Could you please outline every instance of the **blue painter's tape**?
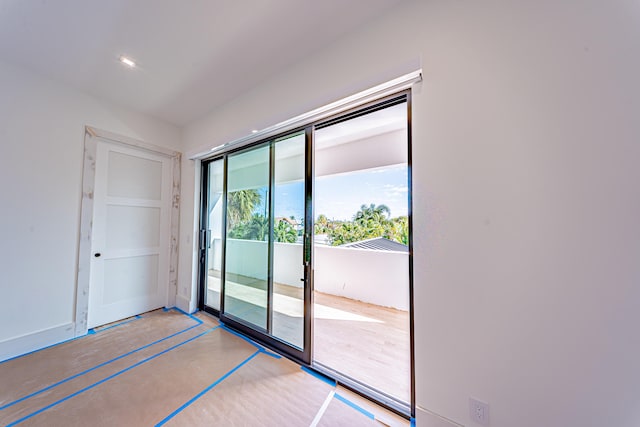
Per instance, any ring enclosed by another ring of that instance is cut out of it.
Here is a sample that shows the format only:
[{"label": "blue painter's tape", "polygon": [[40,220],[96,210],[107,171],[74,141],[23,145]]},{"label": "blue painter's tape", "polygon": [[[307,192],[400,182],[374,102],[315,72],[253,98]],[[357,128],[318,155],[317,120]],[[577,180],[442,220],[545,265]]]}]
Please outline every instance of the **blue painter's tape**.
[{"label": "blue painter's tape", "polygon": [[410,425],[411,427],[415,427],[416,423],[416,419],[414,418],[410,418]]},{"label": "blue painter's tape", "polygon": [[333,396],[340,401],[355,409],[369,418],[373,420],[375,420],[375,415],[361,407],[342,396],[337,393]]},{"label": "blue painter's tape", "polygon": [[155,427],[161,426],[173,418],[182,411],[208,392],[235,372],[261,352],[259,349],[246,359],[224,375],[196,395],[191,399],[181,406],[158,423]]},{"label": "blue painter's tape", "polygon": [[0,410],[3,410],[16,404],[52,389],[58,386],[95,370],[110,364],[116,361],[167,340],[171,338],[184,333],[201,325],[194,325],[163,338],[123,354],[112,359],[99,364],[93,367],[43,388],[4,405],[0,406]]},{"label": "blue painter's tape", "polygon": [[[93,328],[88,330],[87,334],[69,339],[50,345],[31,351],[0,361],[0,364],[2,364],[10,361],[16,359],[51,348],[57,346],[92,335],[97,333]],[[203,321],[193,316],[188,314],[181,310],[175,307],[175,310],[191,318],[196,321],[198,325],[203,324]],[[170,308],[163,308],[163,311],[170,311]],[[136,317],[140,316],[141,315],[137,315]]]},{"label": "blue painter's tape", "polygon": [[226,331],[246,341],[258,349],[263,353],[277,359],[281,359],[279,358],[283,357],[276,353],[273,353],[249,338],[235,331],[223,324],[221,327]]},{"label": "blue painter's tape", "polygon": [[261,353],[276,359],[281,359],[282,357],[282,356],[276,353],[270,351],[264,348],[261,348],[260,351]]},{"label": "blue painter's tape", "polygon": [[302,365],[301,369],[311,375],[332,386],[333,387],[335,387],[337,383],[332,379],[312,369]]},{"label": "blue painter's tape", "polygon": [[50,345],[34,350],[27,352],[23,354],[19,355],[0,361],[0,365],[1,364],[17,359],[51,348],[73,341],[83,338],[90,334],[86,334],[84,335],[72,338]]},{"label": "blue painter's tape", "polygon": [[[170,310],[174,310],[187,316],[196,321],[200,324],[201,324],[204,322],[200,319],[199,319],[192,314],[190,314],[184,311],[177,307],[173,307],[169,309],[166,309],[166,311]],[[196,313],[197,311],[193,312]]]},{"label": "blue painter's tape", "polygon": [[182,342],[144,359],[107,377],[81,389],[40,409],[29,414],[7,425],[7,427],[11,427],[17,425],[70,399],[98,386],[99,385],[154,359],[177,348],[182,346],[203,336],[218,328],[220,326],[216,326]]}]

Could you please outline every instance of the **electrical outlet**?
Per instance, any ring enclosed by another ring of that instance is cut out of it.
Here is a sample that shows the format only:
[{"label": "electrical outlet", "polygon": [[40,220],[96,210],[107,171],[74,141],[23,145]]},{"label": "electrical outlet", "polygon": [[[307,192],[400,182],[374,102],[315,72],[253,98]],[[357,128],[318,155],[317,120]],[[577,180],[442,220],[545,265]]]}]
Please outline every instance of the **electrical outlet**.
[{"label": "electrical outlet", "polygon": [[473,398],[469,398],[469,403],[470,419],[483,426],[489,426],[489,404],[478,400]]}]

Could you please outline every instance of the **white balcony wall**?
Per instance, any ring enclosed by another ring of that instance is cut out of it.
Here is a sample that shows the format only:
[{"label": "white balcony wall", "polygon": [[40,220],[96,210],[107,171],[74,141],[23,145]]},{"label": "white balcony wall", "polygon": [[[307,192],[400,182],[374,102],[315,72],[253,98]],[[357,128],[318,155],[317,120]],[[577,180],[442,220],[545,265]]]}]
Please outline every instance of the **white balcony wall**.
[{"label": "white balcony wall", "polygon": [[227,239],[226,269],[224,274],[236,274],[263,280],[267,279],[264,265],[267,258],[268,249],[267,242],[251,240],[231,239]]},{"label": "white balcony wall", "polygon": [[303,244],[281,243],[274,243],[274,281],[278,283],[284,284],[301,288],[304,284],[300,279],[304,278],[303,259]]},{"label": "white balcony wall", "polygon": [[[314,284],[317,291],[382,306],[408,311],[409,307],[409,290],[408,253],[325,246],[316,246],[314,254],[315,258],[315,271]],[[253,259],[265,259],[267,255],[267,243],[260,241],[229,239],[227,247],[231,255],[226,272],[266,280],[263,268],[254,269]],[[303,249],[302,244],[274,243],[274,282],[296,287],[302,287],[302,253]],[[220,248],[220,241],[214,241],[214,248]]]},{"label": "white balcony wall", "polygon": [[407,311],[409,307],[409,264],[408,253],[398,252],[324,246],[316,246],[314,254],[315,260],[314,283],[316,291],[349,298],[373,304]]}]

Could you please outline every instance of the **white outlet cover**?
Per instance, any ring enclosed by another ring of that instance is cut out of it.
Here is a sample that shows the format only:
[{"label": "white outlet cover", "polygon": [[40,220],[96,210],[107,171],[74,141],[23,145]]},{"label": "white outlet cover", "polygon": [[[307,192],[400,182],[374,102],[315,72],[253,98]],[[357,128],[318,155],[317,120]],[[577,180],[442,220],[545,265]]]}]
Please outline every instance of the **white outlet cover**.
[{"label": "white outlet cover", "polygon": [[469,415],[471,420],[480,425],[485,426],[489,426],[489,404],[481,401],[474,398],[469,398]]}]

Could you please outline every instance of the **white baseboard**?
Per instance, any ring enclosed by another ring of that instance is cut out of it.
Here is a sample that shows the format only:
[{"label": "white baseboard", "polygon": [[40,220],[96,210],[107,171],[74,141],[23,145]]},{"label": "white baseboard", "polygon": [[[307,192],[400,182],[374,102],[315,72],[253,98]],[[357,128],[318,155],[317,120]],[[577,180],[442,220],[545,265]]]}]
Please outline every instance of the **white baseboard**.
[{"label": "white baseboard", "polygon": [[195,303],[194,301],[192,305],[192,301],[188,298],[177,294],[176,299],[176,307],[183,311],[187,313],[192,313],[196,310]]},{"label": "white baseboard", "polygon": [[0,362],[21,355],[74,338],[74,323],[68,323],[28,334],[6,340],[0,342]]},{"label": "white baseboard", "polygon": [[446,418],[432,412],[423,408],[416,407],[416,427],[464,427],[464,426]]}]

